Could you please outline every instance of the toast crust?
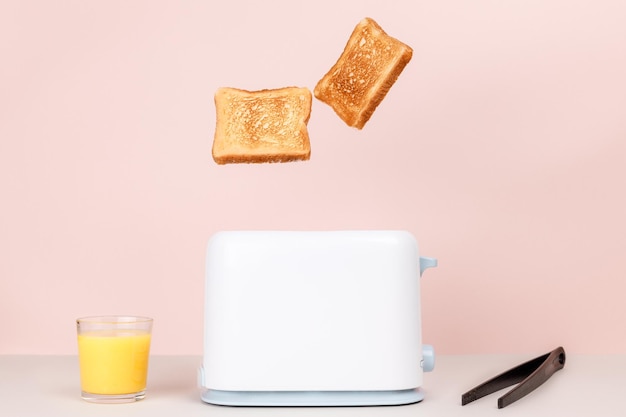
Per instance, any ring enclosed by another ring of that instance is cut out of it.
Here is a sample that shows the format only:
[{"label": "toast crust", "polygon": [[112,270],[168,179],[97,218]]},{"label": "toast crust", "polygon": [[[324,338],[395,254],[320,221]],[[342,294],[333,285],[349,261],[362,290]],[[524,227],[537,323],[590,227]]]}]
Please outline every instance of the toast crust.
[{"label": "toast crust", "polygon": [[264,163],[297,161],[310,159],[310,144],[307,126],[311,111],[312,97],[311,93],[307,88],[291,87],[253,91],[223,87],[215,93],[216,114],[216,127],[212,150],[213,159],[217,164],[240,163]]},{"label": "toast crust", "polygon": [[372,115],[400,74],[411,59],[413,51],[411,47],[390,36],[371,18],[365,18],[356,25],[341,55],[335,64],[317,84],[314,90],[315,97],[329,105],[346,124],[361,130]]}]

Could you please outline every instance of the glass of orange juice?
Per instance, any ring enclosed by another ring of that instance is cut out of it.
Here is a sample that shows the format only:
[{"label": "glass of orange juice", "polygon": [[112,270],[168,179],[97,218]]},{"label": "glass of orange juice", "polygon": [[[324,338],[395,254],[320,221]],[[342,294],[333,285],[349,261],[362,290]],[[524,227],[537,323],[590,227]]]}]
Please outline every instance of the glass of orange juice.
[{"label": "glass of orange juice", "polygon": [[82,397],[85,401],[100,403],[118,403],[131,402],[144,399],[146,391],[148,365],[153,319],[145,317],[131,316],[94,316],[77,319],[78,347]]}]

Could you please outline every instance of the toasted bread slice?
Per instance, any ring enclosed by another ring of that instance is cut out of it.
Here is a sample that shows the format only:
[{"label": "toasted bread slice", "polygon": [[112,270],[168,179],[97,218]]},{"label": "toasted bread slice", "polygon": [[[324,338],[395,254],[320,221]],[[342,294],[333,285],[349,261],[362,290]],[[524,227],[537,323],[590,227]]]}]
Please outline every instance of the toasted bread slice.
[{"label": "toasted bread slice", "polygon": [[217,120],[212,152],[213,158],[217,164],[280,162],[306,160],[310,159],[310,144],[307,125],[310,116],[312,100],[311,92],[307,88],[288,87],[272,90],[249,91],[232,88],[219,88],[215,94]]},{"label": "toasted bread slice", "polygon": [[351,35],[343,52],[337,62],[317,84],[314,90],[315,97],[331,106],[340,118],[347,124],[358,129],[362,129],[386,95],[412,57],[412,48],[390,36],[371,18],[364,18],[355,28]]}]

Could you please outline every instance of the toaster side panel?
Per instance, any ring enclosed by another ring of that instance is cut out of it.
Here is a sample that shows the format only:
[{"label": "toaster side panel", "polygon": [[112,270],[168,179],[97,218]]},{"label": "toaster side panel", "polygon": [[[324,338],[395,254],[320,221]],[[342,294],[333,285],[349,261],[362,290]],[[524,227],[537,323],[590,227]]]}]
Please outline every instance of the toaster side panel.
[{"label": "toaster side panel", "polygon": [[422,384],[419,267],[419,253],[416,240],[407,232],[395,231],[259,232],[220,232],[211,239],[207,251],[205,301],[205,336],[204,365],[207,387],[212,389],[242,391],[339,390],[382,390],[415,388]]}]

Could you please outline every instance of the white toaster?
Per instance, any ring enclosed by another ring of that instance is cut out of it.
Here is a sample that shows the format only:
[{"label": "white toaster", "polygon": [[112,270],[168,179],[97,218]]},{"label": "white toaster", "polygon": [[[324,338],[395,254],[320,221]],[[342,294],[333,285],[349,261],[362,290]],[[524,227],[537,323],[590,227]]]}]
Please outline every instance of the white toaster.
[{"label": "white toaster", "polygon": [[206,258],[204,343],[203,362],[198,374],[202,400],[212,404],[239,406],[340,406],[395,405],[414,403],[423,400],[422,382],[423,372],[434,368],[434,355],[432,347],[421,344],[420,277],[424,269],[438,265],[436,259],[420,257],[416,239],[407,231],[229,231],[216,233],[209,241]]}]

